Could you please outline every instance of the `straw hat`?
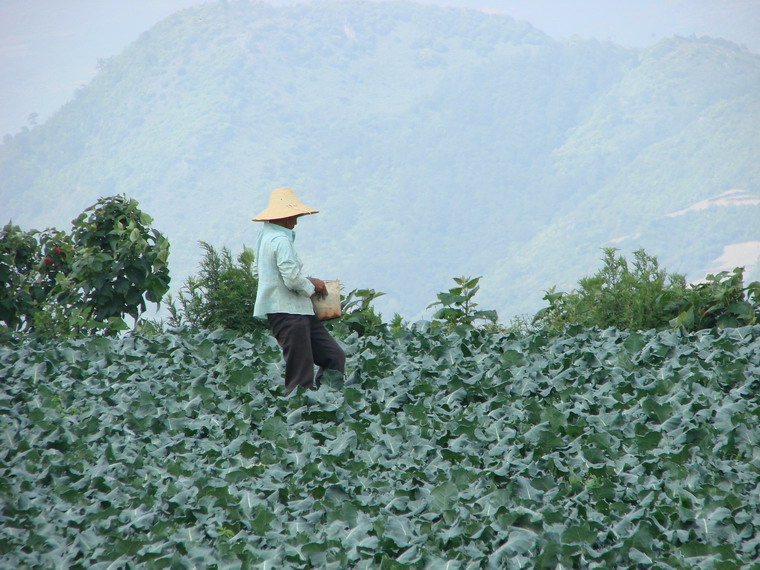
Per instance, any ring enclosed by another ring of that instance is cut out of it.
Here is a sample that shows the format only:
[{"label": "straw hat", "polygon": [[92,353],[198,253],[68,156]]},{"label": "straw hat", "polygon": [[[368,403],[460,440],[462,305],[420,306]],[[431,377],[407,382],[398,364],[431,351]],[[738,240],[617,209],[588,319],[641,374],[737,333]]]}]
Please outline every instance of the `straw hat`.
[{"label": "straw hat", "polygon": [[268,221],[281,219],[295,216],[299,216],[318,213],[318,211],[307,206],[300,202],[291,188],[278,188],[271,192],[269,199],[268,207],[252,219],[254,221]]}]

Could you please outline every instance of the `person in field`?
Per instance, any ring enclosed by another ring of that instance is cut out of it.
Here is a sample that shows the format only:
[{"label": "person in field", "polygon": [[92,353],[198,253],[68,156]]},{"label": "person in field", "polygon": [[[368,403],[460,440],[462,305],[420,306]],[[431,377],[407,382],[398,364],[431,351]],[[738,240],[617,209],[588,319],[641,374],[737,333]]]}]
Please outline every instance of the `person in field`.
[{"label": "person in field", "polygon": [[[286,396],[299,387],[317,389],[324,370],[331,369],[344,373],[345,353],[314,313],[312,296],[323,297],[327,292],[324,281],[303,275],[302,264],[294,248],[295,234],[294,230],[299,217],[319,212],[303,204],[290,188],[278,188],[271,192],[267,208],[253,218],[254,222],[264,222],[258,237],[254,267],[254,277],[259,280],[254,308],[254,317],[265,318],[274,337],[281,347],[285,363],[284,392]],[[315,378],[314,369],[315,365],[319,368]]]}]

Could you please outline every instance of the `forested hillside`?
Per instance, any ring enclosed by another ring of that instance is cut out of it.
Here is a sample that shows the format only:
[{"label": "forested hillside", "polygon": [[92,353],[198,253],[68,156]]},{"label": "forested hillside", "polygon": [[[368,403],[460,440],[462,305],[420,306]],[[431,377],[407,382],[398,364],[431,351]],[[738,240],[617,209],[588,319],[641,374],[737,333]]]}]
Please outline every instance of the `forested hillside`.
[{"label": "forested hillside", "polygon": [[[180,12],[145,33],[120,55],[102,63],[100,74],[46,123],[6,139],[0,149],[3,216],[27,228],[66,227],[73,216],[100,196],[124,193],[137,199],[172,243],[171,265],[175,288],[193,271],[201,255],[198,240],[237,250],[254,242],[257,228],[249,218],[263,208],[270,189],[291,185],[305,202],[322,211],[299,224],[299,249],[312,273],[328,278],[340,277],[349,289],[369,286],[388,294],[377,302],[380,309],[413,318],[455,274],[484,275],[481,304],[498,310],[503,317],[537,309],[544,289],[556,283],[567,285],[592,268],[607,244],[630,250],[643,246],[669,268],[699,279],[730,244],[760,241],[760,57],[722,40],[672,38],[642,52],[588,41],[556,42],[529,25],[501,15],[402,3],[327,2],[305,6],[277,7],[251,2],[220,2]],[[667,216],[730,190],[742,190],[748,201]]]}]

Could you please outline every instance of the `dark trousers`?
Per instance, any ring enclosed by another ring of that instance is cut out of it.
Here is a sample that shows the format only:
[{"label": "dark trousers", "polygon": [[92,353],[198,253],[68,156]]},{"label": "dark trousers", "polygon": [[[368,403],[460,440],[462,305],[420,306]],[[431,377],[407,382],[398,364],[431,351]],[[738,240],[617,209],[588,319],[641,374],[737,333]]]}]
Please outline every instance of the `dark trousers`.
[{"label": "dark trousers", "polygon": [[[306,388],[319,388],[320,379],[325,369],[332,369],[344,373],[345,353],[325,328],[322,322],[312,315],[299,315],[279,313],[267,314],[270,330],[282,349],[285,365],[285,395],[289,394],[299,386]],[[316,378],[314,376],[314,364],[319,367]]]}]

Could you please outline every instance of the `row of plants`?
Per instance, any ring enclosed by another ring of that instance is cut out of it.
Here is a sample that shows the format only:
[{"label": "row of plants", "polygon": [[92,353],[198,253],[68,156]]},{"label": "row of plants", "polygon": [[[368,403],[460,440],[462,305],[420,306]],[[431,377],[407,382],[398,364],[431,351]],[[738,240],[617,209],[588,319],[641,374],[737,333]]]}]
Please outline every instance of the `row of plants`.
[{"label": "row of plants", "polygon": [[300,392],[283,399],[280,349],[266,332],[180,330],[148,336],[131,333],[116,338],[92,337],[56,342],[31,339],[17,347],[0,346],[0,555],[0,566],[11,568],[457,568],[751,568],[760,556],[760,400],[760,326],[685,333],[678,330],[631,332],[572,327],[559,335],[544,331],[525,336],[479,328],[418,325],[393,331],[352,332],[341,340],[347,354],[347,379],[327,378],[321,390]]},{"label": "row of plants", "polygon": [[[160,303],[169,289],[168,242],[160,232],[150,227],[151,217],[139,210],[137,202],[124,196],[102,198],[73,221],[70,235],[57,230],[24,231],[9,222],[0,233],[0,308],[1,336],[31,333],[49,338],[66,338],[96,333],[115,334],[128,328],[127,315],[143,331],[186,325],[209,330],[221,328],[250,333],[263,325],[251,316],[257,284],[252,274],[255,253],[246,247],[235,259],[226,247],[219,250],[202,241],[203,254],[197,275],[188,278],[175,296],[167,299],[169,317],[166,322],[146,322],[140,319],[147,302]],[[760,282],[743,283],[743,268],[708,276],[701,283],[687,284],[684,277],[660,268],[656,258],[639,249],[630,263],[613,248],[604,249],[603,264],[595,275],[581,279],[576,290],[561,293],[552,288],[544,296],[549,305],[530,318],[514,318],[508,325],[500,324],[496,312],[479,308],[473,297],[478,293],[480,277],[456,277],[454,287],[437,295],[431,320],[433,326],[482,326],[527,332],[544,329],[558,331],[571,324],[630,330],[677,328],[692,331],[715,327],[723,328],[752,325],[760,321]],[[369,288],[353,290],[342,297],[345,319],[330,326],[339,334],[354,331],[366,333],[389,325],[393,331],[405,325],[403,318],[395,314],[387,325],[371,305],[382,293]]]},{"label": "row of plants", "polygon": [[[601,268],[592,276],[582,278],[577,289],[567,292],[558,292],[552,287],[543,298],[549,304],[532,317],[516,317],[506,324],[500,323],[497,312],[480,308],[474,299],[480,288],[481,277],[454,277],[454,286],[436,295],[436,300],[426,308],[435,309],[430,320],[431,326],[458,327],[475,327],[528,334],[540,330],[560,332],[569,325],[627,330],[639,330],[676,328],[688,331],[753,325],[760,322],[760,282],[743,283],[743,268],[708,276],[700,283],[688,284],[683,275],[670,273],[660,267],[656,258],[642,250],[635,251],[631,264],[613,248],[604,249]],[[199,274],[187,280],[177,297],[179,305],[171,298],[169,325],[213,329],[218,327],[247,332],[262,327],[251,315],[256,286],[250,273],[254,253],[245,247],[235,264],[227,248],[218,251],[208,244],[202,243],[205,253]],[[371,289],[357,289],[342,297],[343,320],[327,325],[340,335],[355,332],[363,334],[387,327],[394,331],[408,325],[398,313],[386,323],[371,304],[384,293]]]}]

